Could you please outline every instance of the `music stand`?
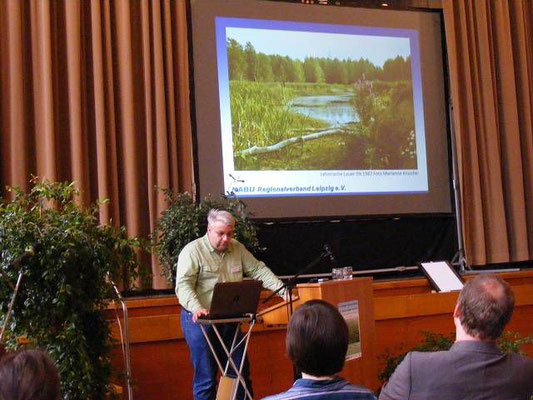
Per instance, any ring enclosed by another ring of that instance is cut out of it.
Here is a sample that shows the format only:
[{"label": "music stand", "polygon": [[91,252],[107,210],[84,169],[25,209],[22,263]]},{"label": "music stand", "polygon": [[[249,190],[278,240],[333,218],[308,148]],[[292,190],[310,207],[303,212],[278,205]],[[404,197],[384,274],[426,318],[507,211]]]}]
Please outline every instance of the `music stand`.
[{"label": "music stand", "polygon": [[422,262],[418,263],[420,268],[431,284],[437,292],[446,292],[460,290],[463,288],[464,282],[460,275],[456,272],[450,263],[446,261],[439,261],[435,262]]},{"label": "music stand", "polygon": [[[229,396],[223,398],[235,399],[239,381],[244,388],[247,399],[253,400],[253,399],[248,389],[242,373],[252,329],[256,322],[255,314],[247,314],[241,317],[216,319],[200,318],[197,321],[200,325],[203,334],[222,374],[222,380],[224,377],[231,378],[227,375],[230,365],[236,373],[237,381],[230,381],[229,388],[225,385],[219,384],[219,388],[217,392],[217,399],[221,399],[226,395],[225,391],[229,389]],[[217,327],[218,324],[226,324],[229,323],[235,323],[235,331],[231,345],[229,349],[226,345]],[[212,342],[205,328],[206,325],[211,326],[219,342],[227,357],[226,365],[223,367]],[[241,345],[244,346],[242,355],[240,365],[236,366],[231,356]],[[238,333],[240,332],[242,324],[248,322],[248,328],[242,339],[237,344]]]}]

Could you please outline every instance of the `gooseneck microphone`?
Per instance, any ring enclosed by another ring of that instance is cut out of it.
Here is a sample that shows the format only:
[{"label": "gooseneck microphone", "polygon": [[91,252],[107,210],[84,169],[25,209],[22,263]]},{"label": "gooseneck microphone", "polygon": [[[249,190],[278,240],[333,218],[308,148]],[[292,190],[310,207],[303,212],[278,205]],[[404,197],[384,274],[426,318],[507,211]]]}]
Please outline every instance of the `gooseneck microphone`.
[{"label": "gooseneck microphone", "polygon": [[336,261],[334,256],[328,243],[324,245],[325,254],[329,259],[331,263],[335,266],[336,265]]}]

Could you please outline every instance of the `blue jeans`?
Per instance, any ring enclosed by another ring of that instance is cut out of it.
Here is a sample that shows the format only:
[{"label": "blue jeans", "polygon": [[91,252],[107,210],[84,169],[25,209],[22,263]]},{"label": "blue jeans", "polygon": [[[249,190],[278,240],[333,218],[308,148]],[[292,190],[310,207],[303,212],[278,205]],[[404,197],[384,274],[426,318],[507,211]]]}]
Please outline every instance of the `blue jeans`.
[{"label": "blue jeans", "polygon": [[[218,367],[199,324],[192,321],[192,313],[182,309],[180,318],[181,326],[185,339],[190,351],[191,361],[194,367],[193,388],[194,400],[213,400],[216,396],[216,378]],[[227,357],[219,342],[217,337],[211,326],[205,325],[206,330],[221,362],[223,367],[226,365]],[[228,349],[230,348],[234,336],[236,324],[218,324],[217,327]],[[253,395],[251,383],[249,376],[249,363],[247,357],[245,357],[242,373],[249,391]],[[241,345],[233,354],[232,358],[236,366],[239,367],[242,358],[244,346]],[[236,399],[245,399],[245,391],[240,383]],[[230,367],[227,375],[236,377],[234,369]],[[237,342],[243,337],[243,333],[239,332]]]}]

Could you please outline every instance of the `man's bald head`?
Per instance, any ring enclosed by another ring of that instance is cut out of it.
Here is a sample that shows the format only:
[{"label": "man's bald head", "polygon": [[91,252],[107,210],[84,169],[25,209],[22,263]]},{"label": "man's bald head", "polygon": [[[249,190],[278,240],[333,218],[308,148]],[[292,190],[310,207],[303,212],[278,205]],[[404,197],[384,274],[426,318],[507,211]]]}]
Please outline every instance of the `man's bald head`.
[{"label": "man's bald head", "polygon": [[505,326],[511,318],[514,307],[515,300],[514,295],[509,285],[500,278],[489,275],[481,275],[466,283],[459,296],[457,308],[461,325],[468,334],[481,340],[494,340],[501,336]]}]

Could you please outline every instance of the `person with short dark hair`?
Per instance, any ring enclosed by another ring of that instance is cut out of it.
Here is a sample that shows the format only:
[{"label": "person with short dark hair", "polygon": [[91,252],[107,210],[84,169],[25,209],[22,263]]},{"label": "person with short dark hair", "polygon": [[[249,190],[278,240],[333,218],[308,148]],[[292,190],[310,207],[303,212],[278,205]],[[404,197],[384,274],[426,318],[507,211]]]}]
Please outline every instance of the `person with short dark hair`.
[{"label": "person with short dark hair", "polygon": [[459,296],[453,315],[456,328],[456,341],[449,351],[431,352],[409,352],[391,377],[379,396],[380,400],[436,399],[446,400],[465,399],[488,399],[529,400],[533,393],[533,360],[517,354],[504,354],[498,349],[496,342],[511,318],[514,307],[514,295],[509,285],[501,279],[490,275],[481,275],[466,283]]},{"label": "person with short dark hair", "polygon": [[57,368],[47,355],[46,353],[40,350],[25,350],[14,353],[7,353],[0,361],[0,399],[5,400],[57,400],[61,399],[60,379]]},{"label": "person with short dark hair", "polygon": [[288,327],[286,339],[286,350],[289,358],[302,375],[302,379],[298,379],[289,390],[280,394],[265,398],[265,400],[282,400],[286,399],[313,400],[375,400],[375,397],[371,391],[363,387],[354,385],[335,375],[343,369],[349,341],[348,326],[340,313],[333,305],[321,300],[312,300],[305,303],[294,312]]}]

